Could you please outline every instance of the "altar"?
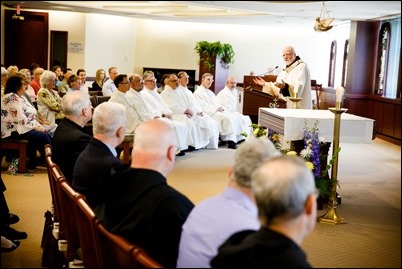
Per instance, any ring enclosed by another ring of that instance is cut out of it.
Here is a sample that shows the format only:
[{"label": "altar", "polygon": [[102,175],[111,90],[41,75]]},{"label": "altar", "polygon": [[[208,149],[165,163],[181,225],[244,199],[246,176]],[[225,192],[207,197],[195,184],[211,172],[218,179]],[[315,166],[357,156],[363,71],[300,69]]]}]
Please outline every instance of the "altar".
[{"label": "altar", "polygon": [[[291,109],[271,108],[259,107],[258,124],[280,134],[282,134],[285,141],[291,141],[303,139],[303,130],[306,120],[307,126],[312,127],[317,120],[320,137],[325,137],[325,140],[329,142],[333,140],[334,118],[334,113],[328,110]],[[374,120],[372,119],[359,116],[347,113],[343,113],[341,117],[340,136],[340,143],[371,143],[373,136]]]}]

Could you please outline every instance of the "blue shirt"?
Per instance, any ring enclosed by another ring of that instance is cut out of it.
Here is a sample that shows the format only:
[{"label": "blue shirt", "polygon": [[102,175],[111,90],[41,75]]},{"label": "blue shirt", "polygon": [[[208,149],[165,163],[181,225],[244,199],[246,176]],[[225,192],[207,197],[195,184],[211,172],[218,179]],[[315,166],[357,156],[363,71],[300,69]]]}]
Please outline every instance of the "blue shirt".
[{"label": "blue shirt", "polygon": [[234,233],[244,230],[257,230],[261,227],[258,218],[258,211],[256,205],[243,193],[231,187],[226,187],[223,193],[205,200],[196,205],[183,225],[179,248],[179,254],[177,264],[177,268],[195,268],[210,267],[210,261],[217,253],[218,247],[230,236]]}]

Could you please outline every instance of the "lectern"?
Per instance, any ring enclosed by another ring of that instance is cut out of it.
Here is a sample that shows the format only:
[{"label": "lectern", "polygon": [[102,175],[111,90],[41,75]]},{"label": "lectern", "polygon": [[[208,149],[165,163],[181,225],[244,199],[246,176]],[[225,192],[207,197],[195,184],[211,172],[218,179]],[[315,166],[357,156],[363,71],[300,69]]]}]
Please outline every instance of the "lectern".
[{"label": "lectern", "polygon": [[[250,76],[246,75],[248,76],[244,76],[243,83],[243,114],[249,115],[253,122],[253,123],[257,123],[258,119],[259,107],[269,107],[269,104],[274,102],[274,97],[262,91],[262,87],[258,85],[253,82],[253,78],[255,78],[258,76]],[[261,78],[268,82],[272,82],[276,81],[276,75],[266,75]],[[278,100],[276,101],[280,108],[286,108],[286,101],[282,100]]]}]

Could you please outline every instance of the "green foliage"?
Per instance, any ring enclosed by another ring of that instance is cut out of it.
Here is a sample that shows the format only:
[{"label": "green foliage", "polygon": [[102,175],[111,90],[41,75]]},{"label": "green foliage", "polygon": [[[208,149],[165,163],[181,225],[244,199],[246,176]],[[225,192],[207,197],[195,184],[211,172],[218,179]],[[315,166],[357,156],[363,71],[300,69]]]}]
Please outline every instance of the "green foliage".
[{"label": "green foliage", "polygon": [[233,49],[231,45],[226,43],[222,43],[218,41],[217,42],[199,41],[196,45],[194,49],[199,55],[200,59],[198,60],[204,62],[208,70],[213,70],[215,64],[211,61],[215,56],[219,58],[223,67],[228,68],[234,63],[234,58],[235,54]]},{"label": "green foliage", "polygon": [[340,182],[336,179],[332,179],[328,178],[328,175],[329,171],[333,165],[335,160],[337,159],[341,148],[338,148],[333,154],[332,158],[331,159],[327,165],[325,170],[321,172],[321,177],[317,178],[316,179],[316,188],[319,189],[321,198],[322,197],[331,197],[333,184],[336,183],[340,188],[339,183]]}]

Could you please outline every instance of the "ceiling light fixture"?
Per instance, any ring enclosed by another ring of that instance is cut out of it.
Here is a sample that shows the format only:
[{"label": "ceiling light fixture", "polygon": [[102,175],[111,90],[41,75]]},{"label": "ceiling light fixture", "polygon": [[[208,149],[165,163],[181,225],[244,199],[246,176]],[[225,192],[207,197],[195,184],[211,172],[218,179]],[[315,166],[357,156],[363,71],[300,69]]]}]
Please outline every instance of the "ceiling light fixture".
[{"label": "ceiling light fixture", "polygon": [[333,27],[331,24],[333,22],[334,18],[330,18],[330,17],[326,8],[325,3],[323,0],[322,5],[321,12],[319,17],[316,17],[316,20],[314,26],[314,30],[317,32],[325,32],[329,30]]}]

